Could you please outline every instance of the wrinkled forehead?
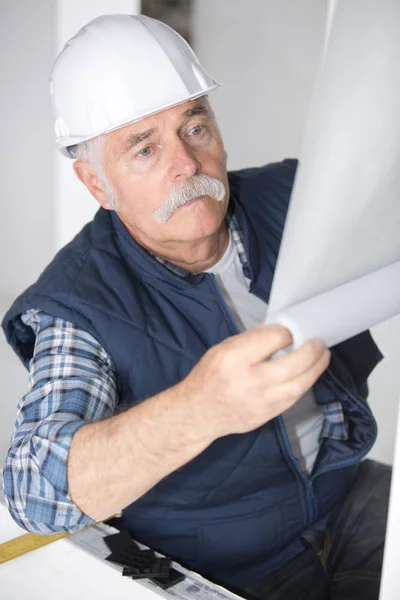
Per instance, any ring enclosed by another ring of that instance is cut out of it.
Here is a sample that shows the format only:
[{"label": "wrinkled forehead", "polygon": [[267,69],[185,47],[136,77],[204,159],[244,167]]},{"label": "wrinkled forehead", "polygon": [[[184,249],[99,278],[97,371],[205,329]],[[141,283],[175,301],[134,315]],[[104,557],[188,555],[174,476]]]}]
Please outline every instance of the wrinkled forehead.
[{"label": "wrinkled forehead", "polygon": [[143,119],[137,122],[126,125],[105,135],[106,145],[113,148],[114,151],[125,153],[134,145],[141,142],[152,134],[160,131],[166,127],[170,127],[174,129],[178,129],[191,119],[197,116],[213,119],[213,114],[206,95],[195,100],[191,100],[179,105],[159,112]]}]

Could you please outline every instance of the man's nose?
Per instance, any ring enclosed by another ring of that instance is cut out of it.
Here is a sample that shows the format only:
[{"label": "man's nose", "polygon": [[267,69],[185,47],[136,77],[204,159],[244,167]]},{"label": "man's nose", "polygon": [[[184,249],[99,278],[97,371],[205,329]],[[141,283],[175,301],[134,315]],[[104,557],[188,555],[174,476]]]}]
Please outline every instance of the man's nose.
[{"label": "man's nose", "polygon": [[200,172],[200,163],[193,149],[181,139],[177,139],[174,144],[173,148],[171,148],[171,152],[169,160],[171,167],[172,174],[174,179],[183,180],[191,177]]}]

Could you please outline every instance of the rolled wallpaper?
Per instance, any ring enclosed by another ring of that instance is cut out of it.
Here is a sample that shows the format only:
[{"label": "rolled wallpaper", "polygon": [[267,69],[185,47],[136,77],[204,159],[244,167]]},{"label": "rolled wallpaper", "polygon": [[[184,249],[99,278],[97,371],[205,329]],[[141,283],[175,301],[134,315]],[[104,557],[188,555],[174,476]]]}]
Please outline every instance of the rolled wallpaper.
[{"label": "rolled wallpaper", "polygon": [[329,38],[317,78],[307,120],[299,164],[273,283],[266,322],[282,323],[293,332],[296,347],[312,337],[320,337],[330,346],[346,339],[400,312],[400,7],[400,0],[336,0],[334,15],[330,15]]}]

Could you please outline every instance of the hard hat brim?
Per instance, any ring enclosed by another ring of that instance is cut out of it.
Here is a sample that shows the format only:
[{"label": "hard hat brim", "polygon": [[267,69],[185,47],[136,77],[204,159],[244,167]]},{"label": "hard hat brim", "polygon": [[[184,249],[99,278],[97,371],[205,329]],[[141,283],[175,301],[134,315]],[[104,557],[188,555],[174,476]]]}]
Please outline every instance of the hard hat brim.
[{"label": "hard hat brim", "polygon": [[111,132],[121,128],[141,121],[148,117],[159,113],[169,109],[186,103],[207,95],[222,85],[222,84],[214,80],[214,85],[208,87],[200,92],[191,95],[177,102],[165,105],[155,111],[151,111],[142,114],[131,119],[125,119],[121,122],[108,129],[93,133],[89,136],[84,136],[64,137],[61,139],[56,140],[56,148],[65,156],[69,158],[75,158],[70,152],[69,148],[76,146],[84,142],[89,141],[101,135],[111,133]]}]

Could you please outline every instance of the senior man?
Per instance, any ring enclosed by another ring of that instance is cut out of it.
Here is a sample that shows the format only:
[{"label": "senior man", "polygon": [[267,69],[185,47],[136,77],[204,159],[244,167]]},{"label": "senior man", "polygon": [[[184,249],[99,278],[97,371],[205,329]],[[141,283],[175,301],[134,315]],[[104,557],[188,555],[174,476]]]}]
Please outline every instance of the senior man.
[{"label": "senior man", "polygon": [[8,339],[30,372],[29,391],[20,403],[15,430],[4,470],[4,485],[8,506],[16,522],[34,532],[74,531],[122,510],[122,523],[135,537],[214,580],[253,598],[378,598],[390,469],[363,459],[375,441],[377,427],[366,402],[366,378],[381,357],[368,332],[329,351],[317,339],[277,360],[265,360],[291,343],[290,332],[278,326],[262,326],[296,167],[294,160],[227,174],[225,150],[207,96],[217,85],[202,68],[187,43],[163,23],[141,16],[114,15],[95,19],[69,41],[55,63],[51,83],[58,149],[75,160],[73,170],[101,206],[95,217],[53,260],[36,283],[18,298],[2,322]]}]

